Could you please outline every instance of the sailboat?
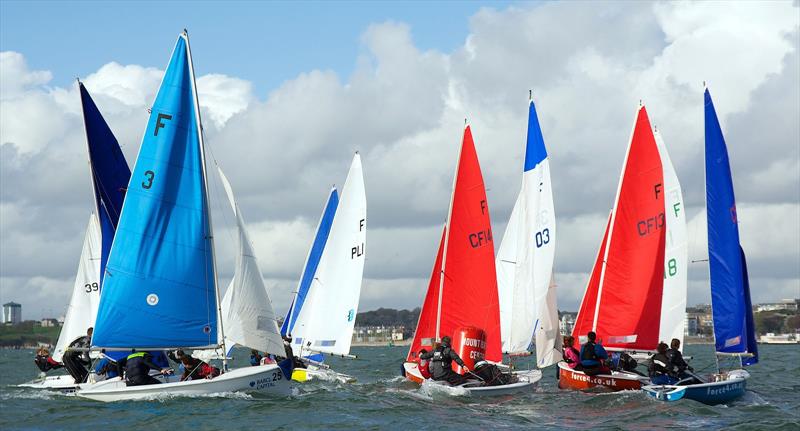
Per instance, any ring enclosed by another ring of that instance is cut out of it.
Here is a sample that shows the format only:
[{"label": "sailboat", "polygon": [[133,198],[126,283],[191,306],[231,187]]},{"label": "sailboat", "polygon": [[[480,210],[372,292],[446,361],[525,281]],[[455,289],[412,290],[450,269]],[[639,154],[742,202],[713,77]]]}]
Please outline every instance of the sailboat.
[{"label": "sailboat", "polygon": [[[583,341],[588,331],[594,331],[607,351],[628,353],[634,355],[654,352],[660,340],[683,339],[687,285],[686,276],[688,254],[683,200],[680,185],[660,135],[654,134],[645,107],[639,106],[622,170],[614,207],[609,216],[606,228],[578,314],[573,332],[574,339]],[[629,371],[613,371],[609,374],[589,375],[571,368],[564,362],[559,362],[559,388],[581,390],[599,387],[610,390],[637,390],[650,381],[645,377]]]},{"label": "sailboat", "polygon": [[496,258],[497,278],[500,312],[502,351],[511,356],[528,354],[534,337],[539,369],[561,361],[558,312],[556,302],[556,288],[553,282],[553,268],[556,234],[556,227],[548,157],[532,96],[529,105],[529,118],[522,187],[514,206]]},{"label": "sailboat", "polygon": [[[86,335],[88,328],[94,326],[100,299],[103,275],[124,199],[125,193],[130,177],[130,170],[118,143],[110,128],[82,82],[78,81],[87,144],[88,156],[94,199],[94,211],[90,216],[84,239],[77,272],[63,326],[52,355],[53,359],[60,362],[68,345],[78,337]],[[49,376],[22,384],[21,387],[67,390],[73,389],[78,385],[69,374]]]},{"label": "sailboat", "polygon": [[315,379],[354,382],[354,377],[335,372],[322,362],[324,354],[349,356],[352,337],[361,289],[365,256],[366,228],[366,199],[360,154],[355,153],[340,198],[334,186],[330,192],[309,251],[296,292],[281,329],[282,335],[292,338],[293,353],[301,358],[307,365],[304,369],[296,368],[291,378],[301,382]]},{"label": "sailboat", "polygon": [[[127,193],[106,268],[102,294],[92,341],[94,349],[129,352],[174,349],[221,349],[225,352],[224,321],[220,312],[214,241],[209,206],[205,150],[195,78],[188,35],[186,30],[179,36],[152,108]],[[109,379],[78,390],[78,396],[100,401],[138,400],[167,395],[192,395],[238,391],[257,391],[284,395],[289,393],[290,366],[268,365],[229,370],[223,358],[223,374],[212,379],[180,381],[174,375],[164,384],[128,387],[120,378]]]},{"label": "sailboat", "polygon": [[[453,338],[453,348],[471,369],[482,359],[496,363],[502,362],[500,311],[492,231],[485,189],[470,127],[465,125],[447,219],[442,234],[436,258],[412,343],[403,366],[403,373],[406,378],[421,385],[427,383],[418,367],[418,356],[422,348],[429,350],[446,335]],[[499,386],[483,386],[479,384],[467,383],[459,388],[471,395],[496,395],[528,390],[541,378],[541,370],[530,370],[516,373],[517,382]],[[457,365],[454,371],[464,373]]]},{"label": "sailboat", "polygon": [[758,356],[745,254],[739,240],[738,223],[731,171],[727,148],[708,88],[704,91],[705,119],[705,157],[706,197],[711,297],[717,367],[717,372],[702,379],[702,383],[683,385],[653,385],[643,388],[647,394],[659,400],[672,401],[684,398],[691,399],[710,405],[727,403],[740,397],[745,393],[747,380],[751,375],[743,369],[734,369],[723,373],[719,368],[719,357],[734,357],[742,367],[758,363]]}]

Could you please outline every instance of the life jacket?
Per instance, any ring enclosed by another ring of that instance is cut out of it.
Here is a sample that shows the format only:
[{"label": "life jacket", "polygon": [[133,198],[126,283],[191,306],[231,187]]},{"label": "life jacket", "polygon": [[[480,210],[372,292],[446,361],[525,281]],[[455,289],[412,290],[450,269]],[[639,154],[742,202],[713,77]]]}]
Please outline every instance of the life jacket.
[{"label": "life jacket", "polygon": [[141,376],[149,375],[149,367],[145,363],[145,356],[150,354],[146,352],[136,352],[127,356],[125,366],[126,372],[126,376],[129,380]]},{"label": "life jacket", "polygon": [[418,364],[418,368],[422,377],[425,379],[430,379],[431,375],[430,371],[428,367],[428,362],[430,361],[423,359],[419,359]]},{"label": "life jacket", "polygon": [[599,357],[597,356],[595,347],[595,343],[591,341],[586,341],[588,342],[582,346],[580,357],[581,361],[591,360],[598,361]]},{"label": "life jacket", "polygon": [[219,369],[208,364],[204,362],[200,366],[197,374],[197,378],[211,378],[216,377],[220,375],[220,371]]}]

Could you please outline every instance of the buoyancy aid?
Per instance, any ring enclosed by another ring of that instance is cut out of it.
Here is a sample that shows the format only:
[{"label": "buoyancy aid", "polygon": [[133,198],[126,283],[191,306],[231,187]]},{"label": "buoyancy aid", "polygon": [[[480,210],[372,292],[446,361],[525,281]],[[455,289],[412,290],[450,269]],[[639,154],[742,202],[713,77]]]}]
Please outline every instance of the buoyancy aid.
[{"label": "buoyancy aid", "polygon": [[595,347],[595,343],[591,341],[587,341],[587,343],[583,345],[580,356],[580,360],[583,361],[590,360],[597,361],[600,359],[597,355]]}]

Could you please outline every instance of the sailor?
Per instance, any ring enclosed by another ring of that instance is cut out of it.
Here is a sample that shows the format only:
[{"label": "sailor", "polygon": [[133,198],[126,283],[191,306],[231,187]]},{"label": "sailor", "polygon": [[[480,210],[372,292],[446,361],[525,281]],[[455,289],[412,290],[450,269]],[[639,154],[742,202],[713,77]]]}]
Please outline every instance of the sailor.
[{"label": "sailor", "polygon": [[172,374],[172,369],[168,368],[162,368],[153,363],[153,356],[148,352],[138,352],[132,351],[131,354],[117,362],[118,375],[123,375],[123,369],[125,372],[125,377],[127,386],[134,386],[156,384],[162,383],[159,380],[149,375],[150,370],[156,370],[165,375]]},{"label": "sailor", "polygon": [[105,376],[106,380],[107,379],[119,376],[117,364],[114,360],[107,356],[103,355],[99,362],[95,366],[94,371],[96,375],[101,376]]},{"label": "sailor", "polygon": [[576,369],[580,370],[580,353],[574,346],[574,337],[569,335],[563,337],[563,352],[562,354],[565,361],[569,368]]},{"label": "sailor", "polygon": [[63,362],[64,366],[77,383],[81,383],[85,382],[88,375],[88,371],[87,367],[92,363],[87,349],[91,347],[91,339],[94,328],[88,327],[86,336],[82,336],[77,338],[69,344],[63,356]]},{"label": "sailor", "polygon": [[420,359],[431,359],[430,368],[433,379],[439,381],[446,381],[452,385],[459,385],[466,382],[468,379],[452,370],[452,362],[454,361],[468,372],[469,370],[463,361],[451,347],[451,338],[448,336],[443,336],[440,345],[436,346],[432,352],[427,352],[419,356]]},{"label": "sailor", "polygon": [[680,340],[673,338],[670,344],[670,348],[666,352],[666,357],[673,368],[675,372],[676,377],[681,380],[693,378],[694,376],[686,372],[693,372],[694,370],[684,359],[680,350]]},{"label": "sailor", "polygon": [[610,369],[604,365],[604,361],[608,359],[608,354],[601,344],[596,342],[596,332],[590,331],[587,335],[588,340],[582,347],[580,353],[580,364],[583,369],[582,371],[588,375],[606,374],[610,373]]},{"label": "sailor", "polygon": [[678,381],[674,376],[673,368],[667,356],[667,345],[661,341],[657,347],[657,353],[652,356],[648,361],[648,371],[652,383],[656,385],[670,385]]},{"label": "sailor", "polygon": [[43,347],[38,350],[34,359],[35,363],[42,373],[45,373],[50,370],[60,368],[64,366],[52,358],[47,348]]},{"label": "sailor", "polygon": [[252,348],[250,355],[249,361],[251,366],[256,366],[260,365],[263,358],[260,353],[256,350]]},{"label": "sailor", "polygon": [[424,348],[419,351],[418,364],[418,368],[422,377],[425,379],[431,378],[431,374],[429,368],[429,360],[425,359],[422,359],[422,355],[426,354],[429,352]]},{"label": "sailor", "polygon": [[[293,369],[300,368],[306,369],[305,363],[298,357],[294,356],[292,347],[291,346],[292,341],[292,337],[288,336],[283,337],[286,358],[291,358],[293,365]],[[276,358],[276,362],[281,362],[281,358]]]}]

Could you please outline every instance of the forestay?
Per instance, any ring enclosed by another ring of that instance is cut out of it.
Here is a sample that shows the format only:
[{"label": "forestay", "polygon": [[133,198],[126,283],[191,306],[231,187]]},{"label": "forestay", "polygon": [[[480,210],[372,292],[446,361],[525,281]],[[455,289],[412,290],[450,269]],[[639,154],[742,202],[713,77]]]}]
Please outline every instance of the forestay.
[{"label": "forestay", "polygon": [[304,305],[299,311],[291,333],[295,344],[301,346],[301,351],[295,353],[315,352],[345,355],[349,353],[360,294],[365,256],[366,230],[366,198],[360,157],[357,152],[353,159],[330,230],[330,234],[320,257],[319,263]]},{"label": "forestay", "polygon": [[186,34],[182,34],[178,40],[152,108],[124,203],[116,235],[106,269],[106,275],[93,340],[94,346],[118,348],[212,347],[217,345],[217,319],[216,278],[205,181],[205,170],[197,96]]},{"label": "forestay", "polygon": [[65,350],[72,341],[81,336],[85,336],[88,328],[94,326],[100,299],[99,281],[101,248],[101,234],[99,225],[95,214],[90,214],[77,273],[64,322],[55,348],[52,354],[54,360],[61,362]]},{"label": "forestay", "polygon": [[516,353],[528,351],[535,334],[537,349],[537,362],[540,367],[551,365],[562,359],[557,349],[558,337],[558,316],[556,304],[556,288],[552,280],[556,230],[549,162],[534,102],[529,102],[529,118],[522,186],[496,258],[503,352]]},{"label": "forestay", "polygon": [[716,352],[721,353],[748,353],[753,356],[742,359],[742,365],[751,365],[758,362],[758,358],[745,256],[740,244],[735,198],[727,148],[709,91],[706,89],[704,94],[705,108],[705,139],[706,193],[710,276],[712,307]]},{"label": "forestay", "polygon": [[273,307],[264,282],[240,209],[235,200],[229,181],[222,171],[218,168],[219,175],[236,218],[237,223],[239,248],[236,258],[235,272],[222,301],[222,315],[226,348],[231,349],[235,344],[280,356],[285,356],[283,341],[280,336]]}]

